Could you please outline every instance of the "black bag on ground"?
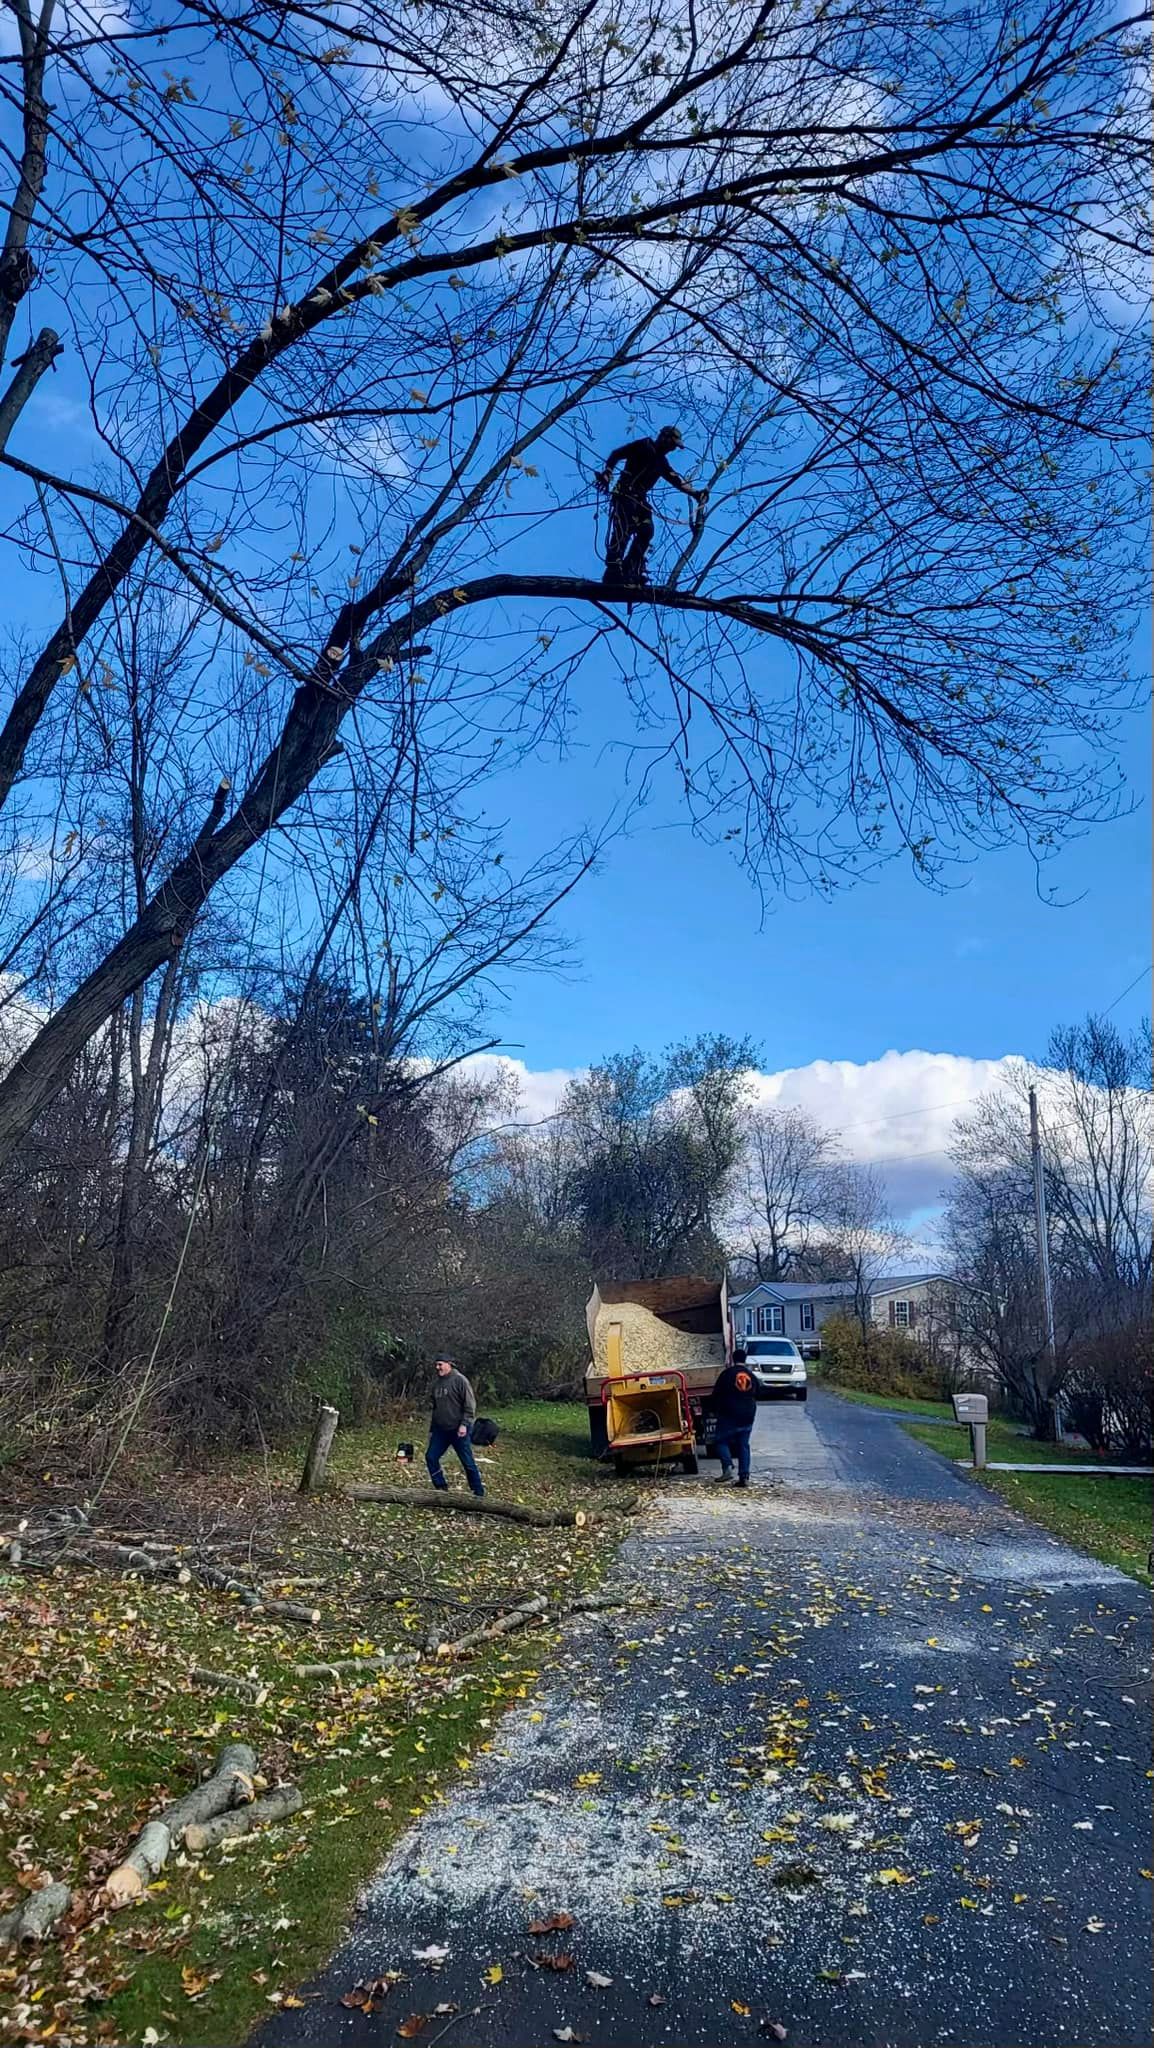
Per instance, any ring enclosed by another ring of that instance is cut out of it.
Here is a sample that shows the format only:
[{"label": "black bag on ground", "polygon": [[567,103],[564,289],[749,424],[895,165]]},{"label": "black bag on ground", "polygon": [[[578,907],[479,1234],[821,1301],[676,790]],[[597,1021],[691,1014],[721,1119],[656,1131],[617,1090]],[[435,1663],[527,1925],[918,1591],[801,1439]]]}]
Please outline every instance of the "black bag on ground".
[{"label": "black bag on ground", "polygon": [[474,1423],[470,1433],[473,1446],[487,1447],[495,1443],[499,1435],[498,1425],[490,1419],[479,1416]]}]

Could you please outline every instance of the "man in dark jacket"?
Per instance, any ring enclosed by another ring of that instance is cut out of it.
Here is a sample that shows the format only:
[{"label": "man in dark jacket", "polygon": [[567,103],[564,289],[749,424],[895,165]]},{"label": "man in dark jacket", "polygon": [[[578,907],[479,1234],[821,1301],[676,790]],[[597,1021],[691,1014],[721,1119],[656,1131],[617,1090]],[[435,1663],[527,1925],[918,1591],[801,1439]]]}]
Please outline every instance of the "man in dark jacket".
[{"label": "man in dark jacket", "polygon": [[739,1488],[748,1488],[750,1472],[750,1439],[757,1412],[756,1383],[746,1365],[744,1352],[738,1351],[732,1364],[718,1376],[711,1398],[711,1408],[717,1419],[715,1444],[721,1463],[720,1484],[731,1480],[734,1456],[737,1460]]},{"label": "man in dark jacket", "polygon": [[649,497],[659,479],[672,485],[700,505],[706,497],[672,469],[667,456],[683,444],[678,428],[667,425],[653,438],[644,438],[622,445],[610,454],[596,480],[599,489],[608,491],[613,469],[621,462],[622,472],[612,492],[604,580],[608,584],[624,583],[635,588],[646,584],[646,556],[653,537],[654,520]]},{"label": "man in dark jacket", "polygon": [[438,1359],[435,1364],[436,1378],[433,1389],[429,1440],[426,1453],[426,1463],[433,1486],[439,1490],[447,1490],[447,1482],[440,1461],[448,1448],[453,1447],[465,1472],[471,1492],[479,1498],[484,1496],[483,1481],[475,1460],[470,1439],[471,1427],[476,1415],[476,1400],[471,1384],[450,1359]]}]

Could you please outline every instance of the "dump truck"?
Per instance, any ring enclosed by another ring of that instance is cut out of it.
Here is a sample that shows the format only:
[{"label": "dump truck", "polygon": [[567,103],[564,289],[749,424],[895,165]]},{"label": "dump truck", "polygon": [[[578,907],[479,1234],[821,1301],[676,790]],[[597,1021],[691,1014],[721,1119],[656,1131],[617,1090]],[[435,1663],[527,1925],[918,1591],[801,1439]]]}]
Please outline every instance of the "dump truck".
[{"label": "dump truck", "polygon": [[654,1281],[597,1281],[585,1309],[592,1357],[585,1376],[592,1455],[613,1460],[619,1470],[637,1464],[676,1463],[695,1470],[697,1453],[708,1446],[712,1420],[704,1411],[718,1375],[730,1360],[731,1336],[726,1283],[697,1275],[680,1275]]}]

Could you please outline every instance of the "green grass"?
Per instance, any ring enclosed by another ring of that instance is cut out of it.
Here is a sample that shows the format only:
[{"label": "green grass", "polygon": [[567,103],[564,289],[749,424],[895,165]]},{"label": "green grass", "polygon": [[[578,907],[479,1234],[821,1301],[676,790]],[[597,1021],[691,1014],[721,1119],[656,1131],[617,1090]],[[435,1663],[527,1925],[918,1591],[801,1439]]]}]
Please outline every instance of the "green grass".
[{"label": "green grass", "polygon": [[952,1406],[948,1401],[879,1394],[843,1387],[827,1380],[823,1383],[840,1398],[861,1405],[900,1413],[952,1420]]},{"label": "green grass", "polygon": [[[1115,1566],[1139,1580],[1150,1583],[1149,1558],[1151,1544],[1152,1478],[1099,1477],[1089,1474],[991,1472],[987,1470],[973,1476],[1005,1499],[1007,1503],[1074,1547]],[[1004,1423],[992,1422],[987,1431],[987,1456],[1027,1463],[1087,1463],[1086,1449],[1040,1443],[1016,1434]],[[958,1427],[946,1428],[907,1423],[908,1433],[950,1459],[968,1456],[968,1433]]]},{"label": "green grass", "polygon": [[[219,1593],[70,1569],[46,1578],[0,1573],[0,1911],[14,1898],[20,1878],[39,1883],[47,1872],[90,1894],[148,1816],[190,1785],[224,1740],[251,1741],[266,1775],[299,1783],[306,1806],[291,1822],[182,1867],[174,1858],[140,1904],[84,1925],[72,1949],[49,1942],[32,1975],[24,1961],[0,1974],[0,1996],[16,2010],[38,1989],[27,2023],[83,2040],[138,2043],[152,2026],[163,2041],[215,2048],[242,2040],[254,2023],[325,1959],[339,1939],[355,1894],[399,1834],[485,1747],[506,1704],[525,1695],[553,1647],[550,1633],[514,1636],[472,1660],[346,1682],[296,1680],[292,1665],[419,1641],[435,1616],[455,1635],[480,1617],[430,1604],[432,1593],[472,1602],[530,1588],[563,1593],[597,1582],[624,1528],[616,1514],[588,1530],[528,1528],[504,1521],[352,1503],[335,1491],[308,1501],[296,1494],[297,1446],[290,1455],[158,1492],[156,1504],[184,1522],[249,1527],[284,1560],[265,1582],[308,1573],[321,1577],[322,1627],[310,1630],[254,1616]],[[491,1494],[541,1504],[620,1505],[624,1495],[588,1458],[584,1408],[523,1402],[499,1415],[504,1434],[484,1470]],[[390,1481],[399,1439],[424,1440],[420,1418],[339,1435],[332,1463],[333,1480]],[[269,1689],[260,1704],[192,1687],[185,1674],[192,1664],[256,1675]]]}]

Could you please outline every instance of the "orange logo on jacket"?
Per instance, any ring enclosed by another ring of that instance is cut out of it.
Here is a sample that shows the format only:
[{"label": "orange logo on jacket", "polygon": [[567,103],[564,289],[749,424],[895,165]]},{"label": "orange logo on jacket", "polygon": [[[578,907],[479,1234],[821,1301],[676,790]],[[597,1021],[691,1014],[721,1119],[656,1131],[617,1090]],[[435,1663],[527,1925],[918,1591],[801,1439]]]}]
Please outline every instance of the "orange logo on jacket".
[{"label": "orange logo on jacket", "polygon": [[753,1391],[753,1382],[751,1376],[743,1371],[738,1371],[735,1380],[735,1387],[738,1392],[748,1393]]}]

